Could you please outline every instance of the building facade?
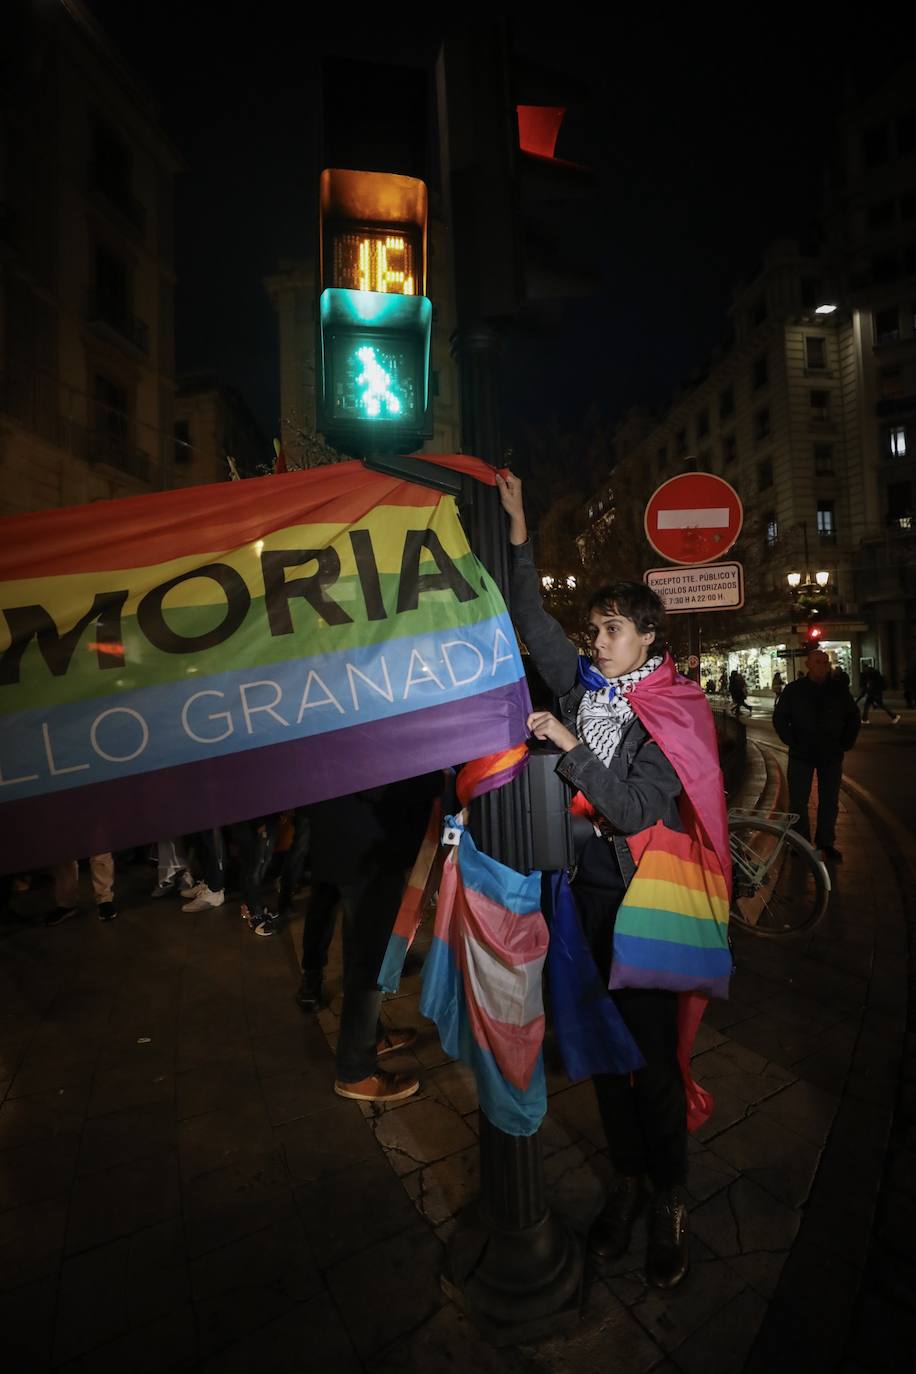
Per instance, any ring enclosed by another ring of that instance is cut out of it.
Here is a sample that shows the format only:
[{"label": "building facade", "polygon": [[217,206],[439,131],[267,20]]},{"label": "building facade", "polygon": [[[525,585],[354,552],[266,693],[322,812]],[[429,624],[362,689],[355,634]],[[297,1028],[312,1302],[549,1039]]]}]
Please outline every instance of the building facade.
[{"label": "building facade", "polygon": [[179,164],[158,124],[155,107],[79,0],[50,5],[18,0],[4,12],[4,78],[0,102],[0,513],[11,513],[122,496],[173,485],[174,318],[173,181]]},{"label": "building facade", "polygon": [[179,376],[174,401],[174,429],[173,486],[188,486],[227,480],[232,476],[230,458],[240,477],[269,473],[276,459],[272,443],[264,436],[239,393],[233,388],[221,384],[211,375]]}]

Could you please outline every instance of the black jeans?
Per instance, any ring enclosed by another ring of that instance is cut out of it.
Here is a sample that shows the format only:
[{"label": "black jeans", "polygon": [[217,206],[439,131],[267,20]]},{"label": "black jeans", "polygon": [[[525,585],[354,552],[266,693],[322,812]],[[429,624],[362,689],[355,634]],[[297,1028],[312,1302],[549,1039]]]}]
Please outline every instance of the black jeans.
[{"label": "black jeans", "polygon": [[192,833],[186,837],[186,843],[195,850],[202,873],[202,879],[212,892],[218,892],[224,888],[225,878],[225,845],[222,832],[219,828]]},{"label": "black jeans", "polygon": [[[630,1075],[595,1074],[593,1081],[611,1160],[618,1173],[634,1176],[646,1173],[656,1188],[665,1189],[685,1183],[687,1174],[686,1098],[677,1053],[678,996],[674,992],[658,989],[620,989],[611,995],[643,1056],[646,1066]],[[625,888],[613,850],[605,839],[590,839],[580,860],[573,890],[583,928],[599,969],[607,984],[611,968],[615,919]]]},{"label": "black jeans", "polygon": [[301,967],[303,972],[317,972],[323,970],[327,963],[328,952],[335,928],[337,908],[341,898],[340,888],[336,884],[316,882],[312,885],[304,919]]},{"label": "black jeans", "polygon": [[810,840],[808,805],[813,779],[816,773],[818,785],[818,805],[814,844],[819,848],[834,846],[840,787],[842,778],[842,757],[816,763],[789,753],[788,768],[789,805],[792,812],[798,813],[799,819],[793,828],[804,838]]},{"label": "black jeans", "polygon": [[343,911],[343,998],[337,1050],[337,1078],[344,1083],[357,1082],[377,1072],[377,1045],[383,1033],[380,1017],[382,993],[377,980],[403,891],[404,881],[401,871],[387,872],[374,870],[340,886],[340,900]]},{"label": "black jeans", "polygon": [[266,908],[261,895],[261,889],[265,874],[272,855],[277,832],[278,816],[271,816],[233,824],[230,828],[230,833],[236,846],[239,864],[239,884],[242,900],[253,918],[263,916]]},{"label": "black jeans", "polygon": [[867,721],[871,708],[883,710],[890,719],[894,720],[894,713],[889,710],[884,703],[883,698],[883,692],[867,693],[865,703],[862,713],[862,717],[863,721]]},{"label": "black jeans", "polygon": [[294,832],[290,847],[284,857],[280,874],[279,891],[279,910],[284,913],[292,904],[293,897],[301,882],[309,849],[310,835],[310,824],[306,807],[299,807],[294,814]]}]

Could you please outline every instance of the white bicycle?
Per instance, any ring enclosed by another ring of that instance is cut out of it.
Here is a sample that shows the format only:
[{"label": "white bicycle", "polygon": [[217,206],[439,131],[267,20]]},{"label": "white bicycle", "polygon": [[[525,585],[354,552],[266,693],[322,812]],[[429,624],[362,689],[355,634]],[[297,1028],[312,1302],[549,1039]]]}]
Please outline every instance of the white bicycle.
[{"label": "white bicycle", "polygon": [[729,838],[733,867],[733,893],[730,916],[742,928],[757,935],[776,937],[811,931],[823,917],[829,901],[831,883],[827,868],[812,845],[791,829],[799,816],[791,813],[765,814],[733,807],[728,813]]}]

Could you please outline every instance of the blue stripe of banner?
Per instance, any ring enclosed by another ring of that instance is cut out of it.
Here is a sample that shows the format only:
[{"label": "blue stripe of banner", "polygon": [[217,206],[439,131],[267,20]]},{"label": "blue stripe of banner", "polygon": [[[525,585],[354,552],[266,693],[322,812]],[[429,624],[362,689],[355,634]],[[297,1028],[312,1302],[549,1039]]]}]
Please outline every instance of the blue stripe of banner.
[{"label": "blue stripe of banner", "polygon": [[426,707],[462,700],[516,682],[524,676],[514,631],[506,613],[473,626],[395,639],[379,644],[198,678],[191,659],[185,680],[7,716],[0,724],[0,801],[35,796],[277,744],[416,712]]},{"label": "blue stripe of banner", "polygon": [[541,894],[540,890],[541,874],[537,871],[525,876],[503,865],[490,856],[478,851],[469,833],[464,831],[459,845],[458,858],[461,876],[466,888],[476,891],[489,900],[517,915],[527,915],[540,911]]},{"label": "blue stripe of banner", "polygon": [[681,973],[698,977],[720,977],[730,972],[733,959],[728,948],[710,949],[693,948],[686,945],[615,933],[614,940],[614,959],[632,967],[669,973]]}]

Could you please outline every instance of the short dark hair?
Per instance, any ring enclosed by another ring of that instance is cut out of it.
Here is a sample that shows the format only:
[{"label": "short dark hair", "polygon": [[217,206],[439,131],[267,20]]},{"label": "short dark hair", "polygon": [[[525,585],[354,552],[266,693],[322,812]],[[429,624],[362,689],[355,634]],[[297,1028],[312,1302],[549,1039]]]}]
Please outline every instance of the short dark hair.
[{"label": "short dark hair", "polygon": [[597,609],[606,614],[616,613],[631,620],[640,634],[646,634],[654,630],[657,644],[663,644],[667,627],[667,620],[664,605],[655,592],[643,582],[620,581],[603,584],[593,590],[588,601],[589,611]]}]

